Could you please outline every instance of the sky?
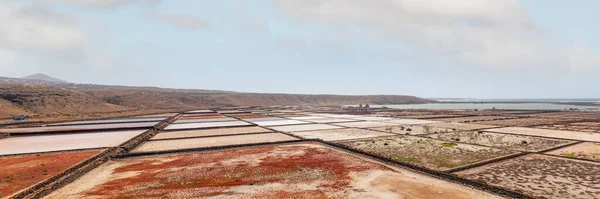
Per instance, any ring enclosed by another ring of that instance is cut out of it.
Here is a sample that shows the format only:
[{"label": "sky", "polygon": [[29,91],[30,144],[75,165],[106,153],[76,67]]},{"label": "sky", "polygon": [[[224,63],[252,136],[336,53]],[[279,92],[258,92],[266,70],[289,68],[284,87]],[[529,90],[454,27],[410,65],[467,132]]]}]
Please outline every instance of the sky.
[{"label": "sky", "polygon": [[276,93],[369,95],[374,94],[398,94],[425,97],[526,98],[600,98],[600,45],[599,0],[463,0],[441,1],[407,0],[203,0],[2,0],[0,6],[0,76],[17,77],[40,73],[77,83],[225,90],[245,92]]}]

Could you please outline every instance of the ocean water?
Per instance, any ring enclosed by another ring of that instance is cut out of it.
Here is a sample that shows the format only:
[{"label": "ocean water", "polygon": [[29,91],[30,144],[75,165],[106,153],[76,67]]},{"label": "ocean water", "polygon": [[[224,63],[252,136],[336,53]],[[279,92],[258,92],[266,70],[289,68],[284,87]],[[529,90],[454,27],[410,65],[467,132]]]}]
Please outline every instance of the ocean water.
[{"label": "ocean water", "polygon": [[392,105],[369,105],[374,108],[379,108],[385,106],[389,108],[404,109],[435,109],[439,110],[456,109],[494,109],[492,108],[501,109],[526,110],[558,110],[569,109],[573,108],[582,110],[589,109],[595,109],[600,108],[600,106],[588,106],[570,105],[547,103],[432,103],[428,104],[414,104]]},{"label": "ocean water", "polygon": [[551,103],[570,102],[595,102],[600,103],[600,98],[542,98],[534,99],[536,98],[526,99],[488,99],[466,98],[457,98],[447,99],[441,98],[443,99],[433,99],[440,102],[537,102],[535,103],[543,102]]}]

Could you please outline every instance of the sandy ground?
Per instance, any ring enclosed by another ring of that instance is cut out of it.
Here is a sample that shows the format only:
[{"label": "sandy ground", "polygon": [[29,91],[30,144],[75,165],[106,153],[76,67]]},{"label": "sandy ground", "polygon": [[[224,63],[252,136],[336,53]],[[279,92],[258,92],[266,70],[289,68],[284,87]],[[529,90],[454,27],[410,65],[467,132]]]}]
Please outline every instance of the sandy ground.
[{"label": "sandy ground", "polygon": [[353,122],[341,123],[337,123],[334,125],[347,127],[362,128],[383,127],[390,126],[395,126],[398,124],[387,123],[381,122],[367,121],[364,121],[360,122]]},{"label": "sandy ground", "polygon": [[106,130],[124,128],[148,128],[148,130],[160,122],[142,122],[140,123],[123,123],[107,124],[85,125],[63,126],[40,127],[22,128],[4,129],[0,129],[0,133],[9,133],[13,134],[30,133],[58,132],[63,131],[71,131],[94,130]]},{"label": "sandy ground", "polygon": [[533,114],[528,114],[525,116],[538,117],[546,117],[563,118],[567,118],[588,119],[600,119],[600,112],[592,112],[572,111],[562,111],[558,112],[543,113]]},{"label": "sandy ground", "polygon": [[179,139],[177,140],[169,140],[149,141],[142,144],[133,150],[131,152],[149,152],[153,151],[174,150],[180,149],[195,148],[210,147],[231,145],[248,144],[255,143],[272,142],[294,140],[298,139],[284,134],[278,133],[267,133],[265,134],[241,135],[216,137],[202,138]]},{"label": "sandy ground", "polygon": [[238,134],[255,133],[262,133],[271,132],[270,130],[259,127],[239,127],[235,128],[227,128],[209,129],[199,130],[177,131],[163,132],[159,133],[150,139],[165,139],[177,138],[196,137],[207,136],[230,135]]},{"label": "sandy ground", "polygon": [[585,122],[581,123],[576,123],[564,124],[548,125],[536,126],[535,128],[551,129],[556,130],[578,131],[581,132],[591,132],[600,133],[600,123],[590,122]]},{"label": "sandy ground", "polygon": [[152,117],[171,117],[176,115],[179,113],[164,113],[160,114],[154,114],[148,115],[134,116],[139,118]]},{"label": "sandy ground", "polygon": [[204,109],[202,110],[198,110],[186,111],[185,114],[198,114],[211,113],[215,113],[215,111]]},{"label": "sandy ground", "polygon": [[350,139],[369,138],[374,137],[387,136],[396,135],[392,134],[374,131],[360,129],[350,128],[347,129],[325,130],[317,131],[293,132],[292,134],[308,139],[321,139],[327,141],[343,140]]},{"label": "sandy ground", "polygon": [[401,116],[402,118],[413,119],[431,119],[440,118],[457,117],[461,115],[447,115],[443,114],[441,115],[417,115],[405,116]]},{"label": "sandy ground", "polygon": [[471,131],[461,131],[459,132],[453,132],[434,134],[429,135],[426,137],[449,141],[454,141],[464,143],[482,145],[506,149],[523,151],[536,152],[571,143],[576,141],[570,141],[557,139],[536,137],[519,135],[506,134]]},{"label": "sandy ground", "polygon": [[479,129],[494,128],[499,126],[485,125],[469,123],[460,123],[450,122],[448,123],[436,123],[426,124],[426,126],[436,127],[452,129],[463,130],[474,130]]},{"label": "sandy ground", "polygon": [[508,133],[526,135],[538,136],[554,138],[571,139],[573,140],[588,141],[600,142],[600,134],[596,133],[590,133],[570,131],[551,130],[545,129],[539,129],[519,127],[505,127],[507,128],[502,128],[486,130],[487,131],[503,133]]},{"label": "sandy ground", "polygon": [[385,127],[371,128],[369,129],[391,133],[405,135],[416,135],[427,134],[436,133],[449,132],[454,131],[451,129],[426,126],[414,125],[401,125],[399,126],[393,126]]},{"label": "sandy ground", "polygon": [[308,124],[309,122],[294,120],[276,120],[272,121],[264,121],[252,122],[261,126],[277,126],[286,125],[303,124]]},{"label": "sandy ground", "polygon": [[440,180],[399,168],[386,166],[352,155],[315,144],[300,144],[296,145],[275,146],[188,154],[134,158],[111,161],[95,169],[81,178],[45,198],[104,198],[118,195],[122,197],[159,198],[260,198],[272,199],[287,198],[318,198],[415,199],[447,198],[450,196],[455,199],[492,199],[500,197],[459,185]]},{"label": "sandy ground", "polygon": [[594,163],[534,154],[501,162],[456,173],[457,175],[471,179],[485,182],[492,185],[503,187],[538,197],[561,199],[596,199],[600,194],[600,163]]},{"label": "sandy ground", "polygon": [[196,123],[213,122],[231,121],[235,121],[238,120],[234,118],[224,117],[222,118],[214,118],[196,119],[179,119],[172,123],[175,123],[173,124],[188,123]]},{"label": "sandy ground", "polygon": [[558,155],[566,157],[571,157],[575,158],[586,159],[596,161],[600,161],[600,143],[586,142],[582,143],[567,147],[552,151],[547,153],[548,154]]},{"label": "sandy ground", "polygon": [[222,111],[217,111],[217,113],[222,114],[237,114],[250,113],[246,111],[232,110],[220,110]]},{"label": "sandy ground", "polygon": [[175,124],[171,124],[164,129],[167,130],[176,130],[195,129],[211,128],[224,127],[232,127],[247,126],[251,126],[252,124],[246,122],[240,121],[227,121],[225,122],[216,122],[196,123]]},{"label": "sandy ground", "polygon": [[419,137],[398,135],[400,136],[385,137],[355,140],[339,141],[337,143],[359,150],[379,156],[386,157],[401,162],[436,170],[444,171],[467,165],[516,153],[513,151],[466,144],[447,142]]},{"label": "sandy ground", "polygon": [[345,128],[343,127],[336,126],[324,124],[301,124],[303,125],[299,125],[279,126],[275,126],[270,128],[272,129],[284,132],[291,132],[308,131],[323,130],[338,129]]},{"label": "sandy ground", "polygon": [[505,116],[475,116],[473,117],[460,117],[446,118],[442,118],[436,119],[434,120],[453,122],[470,122],[487,121],[496,120],[513,119],[517,117]]},{"label": "sandy ground", "polygon": [[543,125],[559,123],[564,122],[573,122],[578,120],[580,119],[558,118],[520,118],[518,119],[497,120],[493,121],[485,121],[475,122],[473,123],[480,124],[488,125],[503,126],[528,126]]},{"label": "sandy ground", "polygon": [[394,119],[392,120],[386,120],[385,122],[389,123],[404,124],[412,125],[423,124],[441,123],[441,121],[426,120],[414,119]]},{"label": "sandy ground", "polygon": [[37,136],[23,137],[11,137],[4,139],[0,139],[0,155],[29,153],[42,152],[67,150],[96,148],[117,146],[142,133],[146,130],[136,130],[134,131],[121,131],[113,132],[91,133],[70,134],[60,135]]}]

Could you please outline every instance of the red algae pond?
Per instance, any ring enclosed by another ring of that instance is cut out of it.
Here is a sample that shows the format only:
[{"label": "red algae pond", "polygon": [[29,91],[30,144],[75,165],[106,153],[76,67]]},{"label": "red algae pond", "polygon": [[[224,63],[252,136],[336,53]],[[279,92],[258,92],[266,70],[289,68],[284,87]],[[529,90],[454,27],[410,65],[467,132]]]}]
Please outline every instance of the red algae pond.
[{"label": "red algae pond", "polygon": [[112,160],[91,171],[74,182],[54,192],[45,198],[122,198],[271,198],[275,199],[284,198],[443,198],[450,196],[457,199],[476,198],[501,198],[489,193],[431,177],[404,169],[388,166],[316,143],[302,143],[286,145],[254,147],[215,151],[138,157]]},{"label": "red algae pond", "polygon": [[104,150],[88,150],[86,151],[58,152],[54,153],[36,154],[0,157],[0,198],[4,198],[45,180],[89,158],[102,152]]}]

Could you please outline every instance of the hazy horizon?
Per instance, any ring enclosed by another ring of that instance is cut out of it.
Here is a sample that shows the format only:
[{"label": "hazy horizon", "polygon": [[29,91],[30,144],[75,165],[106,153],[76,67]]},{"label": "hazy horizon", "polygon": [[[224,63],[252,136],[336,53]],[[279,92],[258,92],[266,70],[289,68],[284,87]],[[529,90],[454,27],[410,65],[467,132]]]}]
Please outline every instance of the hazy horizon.
[{"label": "hazy horizon", "polygon": [[80,0],[24,0],[0,2],[0,30],[0,65],[0,76],[19,77],[40,73],[75,83],[235,91],[240,92],[359,95],[410,95],[427,98],[527,99],[536,98],[599,98],[596,87],[600,83],[600,38],[600,28],[594,20],[600,16],[595,10],[600,2],[588,0],[577,1],[467,0],[428,2],[412,0],[327,0],[193,1]]}]

